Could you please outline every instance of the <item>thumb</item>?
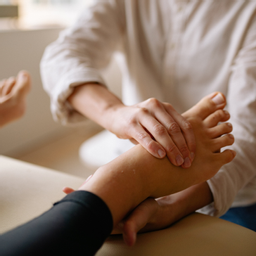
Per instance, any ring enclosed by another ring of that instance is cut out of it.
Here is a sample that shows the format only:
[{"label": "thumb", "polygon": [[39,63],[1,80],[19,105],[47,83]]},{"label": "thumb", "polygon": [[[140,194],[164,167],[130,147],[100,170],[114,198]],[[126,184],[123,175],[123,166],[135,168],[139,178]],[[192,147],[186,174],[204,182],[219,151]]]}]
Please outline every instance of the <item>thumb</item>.
[{"label": "thumb", "polygon": [[157,203],[153,198],[149,198],[144,201],[138,206],[133,211],[124,222],[123,227],[123,237],[124,241],[128,246],[132,246],[135,244],[136,240],[137,233],[145,227],[151,220],[157,211],[158,204]]}]

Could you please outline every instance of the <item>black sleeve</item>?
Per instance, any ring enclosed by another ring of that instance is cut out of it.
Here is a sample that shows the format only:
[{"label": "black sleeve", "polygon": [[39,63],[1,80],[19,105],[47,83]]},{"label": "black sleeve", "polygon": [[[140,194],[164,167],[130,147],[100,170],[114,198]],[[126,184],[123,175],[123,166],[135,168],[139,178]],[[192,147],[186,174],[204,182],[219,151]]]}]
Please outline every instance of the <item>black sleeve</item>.
[{"label": "black sleeve", "polygon": [[64,199],[54,204],[51,209],[40,216],[23,225],[20,226],[0,236],[0,256],[27,255],[39,256],[58,255],[89,255],[94,255],[101,246],[107,237],[111,232],[113,224],[112,216],[110,211],[105,202],[97,196],[89,192],[83,191],[76,191],[66,196]]}]

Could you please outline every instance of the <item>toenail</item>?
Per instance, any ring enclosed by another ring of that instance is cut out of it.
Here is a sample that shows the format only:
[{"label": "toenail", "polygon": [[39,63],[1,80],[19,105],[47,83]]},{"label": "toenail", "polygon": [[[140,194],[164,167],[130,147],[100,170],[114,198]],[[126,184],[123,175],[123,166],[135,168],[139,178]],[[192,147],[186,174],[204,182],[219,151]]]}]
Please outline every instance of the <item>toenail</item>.
[{"label": "toenail", "polygon": [[217,105],[219,105],[223,104],[225,100],[224,100],[223,96],[219,93],[213,98],[212,97],[212,101]]},{"label": "toenail", "polygon": [[184,159],[179,155],[177,156],[176,157],[176,162],[178,166],[182,165],[184,163]]},{"label": "toenail", "polygon": [[223,110],[224,114],[226,115],[230,115],[228,111],[227,110]]},{"label": "toenail", "polygon": [[227,123],[227,126],[232,127],[232,124],[231,123]]},{"label": "toenail", "polygon": [[228,134],[229,138],[234,139],[234,136],[232,134]]},{"label": "toenail", "polygon": [[192,160],[193,160],[195,156],[194,152],[191,152],[190,155]]},{"label": "toenail", "polygon": [[233,155],[234,158],[236,156],[236,152],[233,150],[231,150],[231,152]]}]

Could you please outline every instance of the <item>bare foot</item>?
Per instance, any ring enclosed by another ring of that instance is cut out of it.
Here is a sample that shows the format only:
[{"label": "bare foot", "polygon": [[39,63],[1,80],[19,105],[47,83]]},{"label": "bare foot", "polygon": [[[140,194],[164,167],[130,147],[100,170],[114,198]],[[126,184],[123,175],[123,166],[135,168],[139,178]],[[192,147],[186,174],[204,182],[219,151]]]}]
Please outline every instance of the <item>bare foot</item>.
[{"label": "bare foot", "polygon": [[25,71],[20,71],[17,76],[17,78],[11,77],[7,79],[0,81],[0,128],[4,125],[21,117],[25,113],[26,105],[26,97],[29,91],[31,86],[30,77],[29,73]]},{"label": "bare foot", "polygon": [[[204,98],[196,105],[183,115],[191,124],[195,134],[197,146],[195,158],[190,168],[181,170],[177,176],[178,179],[183,181],[184,188],[206,181],[216,174],[222,166],[232,161],[236,153],[232,150],[226,150],[220,153],[221,148],[234,144],[234,139],[233,135],[229,134],[232,130],[232,125],[229,123],[225,123],[219,124],[220,122],[227,121],[230,116],[228,112],[223,109],[226,103],[226,100],[224,95],[218,92]],[[164,192],[163,188],[167,188],[168,179],[165,179],[161,181],[162,183],[162,188],[159,188],[159,192],[152,195],[154,197],[159,197],[168,194],[168,191]],[[217,96],[219,103],[223,97],[222,104],[215,104],[212,100],[213,96]]]},{"label": "bare foot", "polygon": [[[180,169],[180,173],[186,171],[185,176],[190,176],[189,170],[196,178],[195,182],[209,178],[215,174],[223,164],[230,162],[234,157],[235,152],[231,151],[227,151],[224,153],[215,153],[215,151],[219,151],[223,145],[229,145],[233,143],[233,137],[226,135],[232,131],[232,125],[228,123],[217,124],[220,122],[227,121],[230,116],[228,112],[222,110],[226,104],[225,96],[220,93],[216,92],[202,99],[199,103],[182,115],[186,118],[189,119],[196,133],[197,143],[197,149],[195,161],[193,162],[192,167],[187,170]],[[131,247],[135,243],[137,232],[142,231],[142,232],[159,229],[169,225],[175,221],[170,217],[173,211],[168,213],[167,215],[163,214],[165,211],[165,206],[170,203],[164,201],[173,199],[170,197],[163,197],[159,202],[150,197],[144,201],[131,212],[129,216],[114,229],[112,234],[123,233],[124,242]],[[224,101],[220,104],[217,104],[211,99],[217,96],[217,103]],[[223,135],[225,137],[219,137]]]}]

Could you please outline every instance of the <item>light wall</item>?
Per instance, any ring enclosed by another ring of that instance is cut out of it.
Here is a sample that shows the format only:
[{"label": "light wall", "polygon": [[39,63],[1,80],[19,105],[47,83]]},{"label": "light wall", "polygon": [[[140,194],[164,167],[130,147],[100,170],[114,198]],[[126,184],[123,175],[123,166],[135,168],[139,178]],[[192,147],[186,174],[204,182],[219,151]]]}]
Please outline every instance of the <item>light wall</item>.
[{"label": "light wall", "polygon": [[[45,48],[48,44],[56,39],[62,28],[52,28],[50,29],[20,31],[4,31],[0,32],[0,79],[9,77],[17,74],[19,70],[25,69],[29,71],[32,77],[32,89],[28,98],[27,112],[23,118],[5,127],[0,130],[0,153],[11,156],[20,155],[23,151],[27,151],[36,146],[47,141],[56,139],[59,136],[64,135],[71,130],[53,122],[50,110],[50,103],[48,95],[43,91],[39,71],[39,63]],[[107,82],[111,85],[110,89],[120,96],[121,75],[115,62],[112,62],[108,70],[104,72]]]}]

